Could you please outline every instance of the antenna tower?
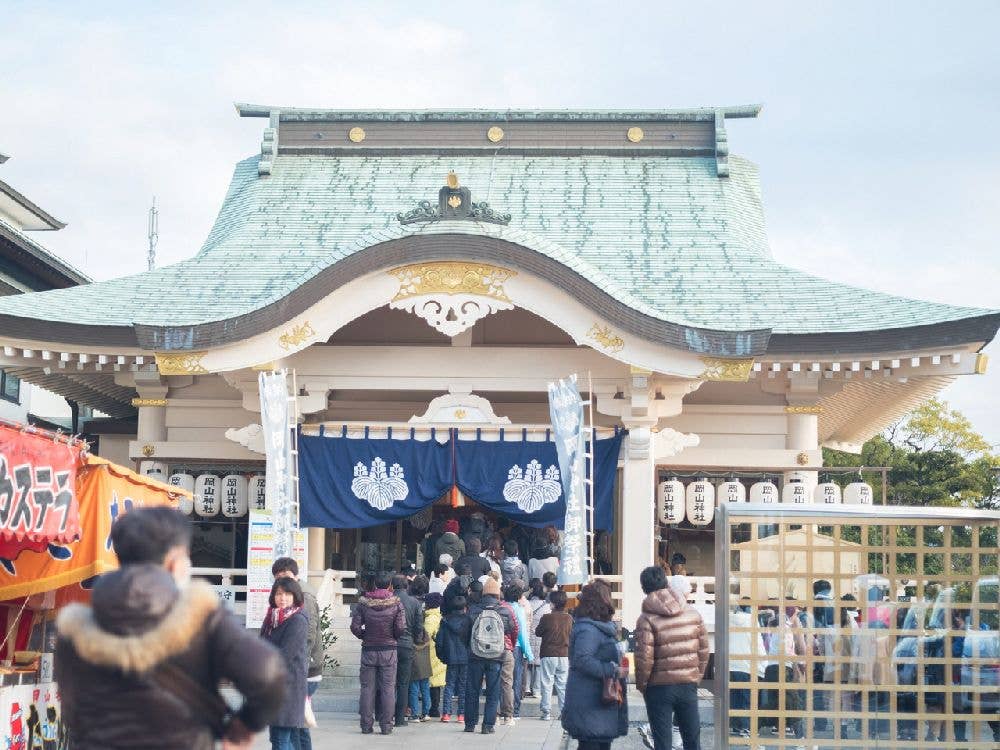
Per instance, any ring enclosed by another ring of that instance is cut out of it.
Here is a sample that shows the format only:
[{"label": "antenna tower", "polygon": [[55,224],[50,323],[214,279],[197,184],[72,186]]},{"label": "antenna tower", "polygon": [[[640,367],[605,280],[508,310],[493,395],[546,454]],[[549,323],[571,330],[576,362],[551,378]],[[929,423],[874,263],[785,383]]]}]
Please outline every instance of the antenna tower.
[{"label": "antenna tower", "polygon": [[155,204],[155,197],[154,195],[152,205],[149,211],[148,218],[148,240],[149,244],[148,249],[148,270],[152,270],[155,268],[156,252],[156,247],[158,240],[158,211]]}]

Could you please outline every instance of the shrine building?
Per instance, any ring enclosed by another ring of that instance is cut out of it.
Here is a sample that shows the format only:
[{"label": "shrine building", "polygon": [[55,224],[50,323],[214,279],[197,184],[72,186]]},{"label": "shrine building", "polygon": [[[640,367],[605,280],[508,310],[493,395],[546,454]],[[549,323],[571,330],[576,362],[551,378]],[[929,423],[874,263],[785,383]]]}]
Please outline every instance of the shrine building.
[{"label": "shrine building", "polygon": [[[713,556],[689,518],[670,532],[658,522],[657,485],[671,474],[720,482],[728,475],[816,485],[824,446],[857,453],[863,442],[956,379],[986,369],[984,348],[1000,327],[1000,312],[896,297],[815,277],[775,260],[768,245],[757,165],[730,152],[727,120],[757,117],[759,106],[643,111],[352,111],[299,109],[239,104],[239,116],[262,119],[261,143],[246,145],[254,154],[237,164],[217,218],[202,248],[185,261],[136,275],[69,288],[0,298],[0,367],[4,372],[103,411],[98,451],[111,460],[166,474],[253,474],[263,470],[258,370],[294,370],[296,404],[305,435],[362,435],[415,439],[430,432],[493,441],[545,440],[549,419],[547,384],[575,372],[600,437],[624,436],[604,481],[608,564],[621,583],[622,621],[634,623],[640,606],[639,572],[663,554],[662,539],[687,555],[690,574],[713,576]],[[309,529],[310,569],[384,567],[416,557],[423,527],[399,519],[381,524]],[[199,517],[195,563],[210,568],[246,567],[246,519],[221,513]],[[476,495],[445,490],[423,523],[476,508]]]}]

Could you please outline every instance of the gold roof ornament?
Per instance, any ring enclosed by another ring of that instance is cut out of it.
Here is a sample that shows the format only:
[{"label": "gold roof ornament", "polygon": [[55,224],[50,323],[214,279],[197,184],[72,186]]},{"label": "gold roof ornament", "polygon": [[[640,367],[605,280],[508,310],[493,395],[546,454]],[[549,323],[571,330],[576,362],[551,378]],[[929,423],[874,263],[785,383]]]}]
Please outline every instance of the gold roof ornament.
[{"label": "gold roof ornament", "polygon": [[192,351],[190,352],[168,353],[156,353],[155,360],[159,373],[164,376],[176,375],[206,374],[210,371],[202,365],[201,361],[207,353],[206,351]]},{"label": "gold roof ornament", "polygon": [[701,361],[705,365],[705,369],[698,379],[713,381],[742,382],[748,381],[755,359],[727,359],[708,357],[700,357]]},{"label": "gold roof ornament", "polygon": [[498,143],[503,139],[505,134],[502,128],[496,126],[488,128],[487,135],[488,140],[493,143]]},{"label": "gold roof ornament", "polygon": [[349,140],[355,143],[360,143],[364,141],[366,137],[366,133],[364,129],[360,127],[354,127],[349,130],[348,135]]},{"label": "gold roof ornament", "polygon": [[644,137],[644,130],[640,127],[635,126],[629,128],[627,131],[626,136],[629,141],[633,143],[638,143],[642,141]]},{"label": "gold roof ornament", "polygon": [[446,184],[450,189],[454,190],[459,188],[459,180],[457,175],[453,170],[448,173],[446,180]]}]

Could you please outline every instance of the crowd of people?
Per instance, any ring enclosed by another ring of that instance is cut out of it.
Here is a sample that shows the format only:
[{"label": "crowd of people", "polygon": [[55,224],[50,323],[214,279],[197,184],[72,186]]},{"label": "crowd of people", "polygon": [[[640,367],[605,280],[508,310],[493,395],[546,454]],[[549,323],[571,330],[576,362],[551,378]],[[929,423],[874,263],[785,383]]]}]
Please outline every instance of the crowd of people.
[{"label": "crowd of people", "polygon": [[[896,719],[896,741],[963,742],[969,738],[969,721],[934,719],[935,714],[967,715],[974,712],[971,694],[944,688],[973,682],[962,670],[975,658],[998,658],[996,638],[989,638],[991,624],[983,620],[976,631],[969,628],[970,608],[954,605],[954,588],[943,588],[931,600],[903,599],[890,603],[882,586],[869,586],[863,593],[864,603],[849,592],[836,599],[829,580],[816,580],[813,585],[814,606],[804,607],[795,599],[773,600],[758,610],[755,624],[751,604],[741,602],[730,619],[729,655],[730,707],[739,711],[751,708],[751,688],[738,685],[751,682],[755,672],[758,684],[758,705],[765,713],[757,728],[764,735],[780,731],[777,713],[806,711],[808,690],[812,695],[813,719],[792,716],[785,719],[785,735],[801,740],[806,734],[806,721],[812,721],[815,734],[876,742],[890,738],[891,718]],[[749,738],[751,726],[749,716],[732,716],[729,729],[731,734]],[[1000,719],[986,720],[995,741],[1000,743]],[[850,718],[849,713],[873,713],[877,718]],[[900,718],[917,713],[924,714],[924,733],[917,718]],[[919,686],[942,686],[941,690],[928,690]]]},{"label": "crowd of people", "polygon": [[[191,579],[191,528],[188,518],[169,507],[132,510],[116,522],[110,536],[122,567],[97,579],[90,606],[72,604],[61,612],[55,664],[67,728],[77,750],[133,747],[211,749],[219,740],[227,750],[249,749],[256,733],[269,726],[272,750],[310,749],[311,697],[321,679],[324,654],[319,610],[315,597],[299,583],[297,563],[288,557],[275,560],[269,605],[258,637],[226,610],[209,584]],[[361,641],[360,722],[363,734],[388,733],[432,718],[486,734],[519,721],[524,695],[538,695],[543,721],[558,720],[582,750],[606,750],[628,731],[626,640],[616,622],[611,585],[599,577],[580,588],[571,614],[568,594],[557,586],[558,533],[552,528],[505,539],[486,527],[470,532],[447,520],[433,546],[437,557],[430,578],[411,566],[395,574],[378,573],[365,578],[350,628]],[[671,714],[677,714],[686,749],[698,748],[696,687],[709,654],[703,622],[660,567],[642,573],[642,586],[647,595],[636,631],[636,679],[647,700],[655,750],[670,748]],[[227,681],[244,697],[238,709],[231,708],[218,691]]]}]

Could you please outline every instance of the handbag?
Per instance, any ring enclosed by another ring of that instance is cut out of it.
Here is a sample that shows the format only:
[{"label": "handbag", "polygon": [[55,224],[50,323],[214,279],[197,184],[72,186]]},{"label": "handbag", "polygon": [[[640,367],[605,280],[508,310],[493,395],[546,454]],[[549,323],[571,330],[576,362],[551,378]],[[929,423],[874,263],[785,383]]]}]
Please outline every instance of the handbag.
[{"label": "handbag", "polygon": [[622,681],[617,675],[603,678],[601,702],[606,705],[620,705],[624,702]]}]

